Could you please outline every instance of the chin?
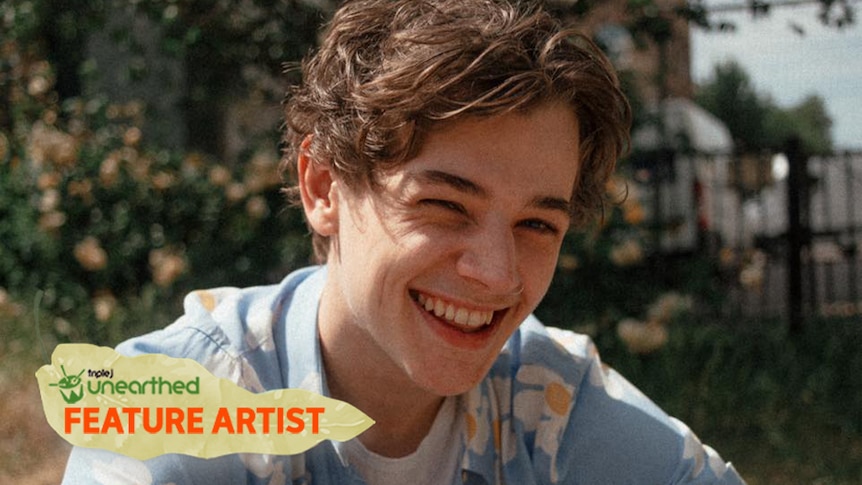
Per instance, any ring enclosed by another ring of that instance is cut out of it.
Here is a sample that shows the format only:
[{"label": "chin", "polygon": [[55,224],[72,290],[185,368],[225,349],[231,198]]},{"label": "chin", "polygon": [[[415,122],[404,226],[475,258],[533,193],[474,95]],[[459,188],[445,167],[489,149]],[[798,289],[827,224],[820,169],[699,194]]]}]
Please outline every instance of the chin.
[{"label": "chin", "polygon": [[484,368],[481,372],[478,372],[473,375],[465,375],[458,373],[447,373],[442,375],[428,376],[413,376],[414,382],[420,387],[432,394],[444,397],[458,395],[465,393],[476,387],[483,379],[487,375],[488,369]]}]

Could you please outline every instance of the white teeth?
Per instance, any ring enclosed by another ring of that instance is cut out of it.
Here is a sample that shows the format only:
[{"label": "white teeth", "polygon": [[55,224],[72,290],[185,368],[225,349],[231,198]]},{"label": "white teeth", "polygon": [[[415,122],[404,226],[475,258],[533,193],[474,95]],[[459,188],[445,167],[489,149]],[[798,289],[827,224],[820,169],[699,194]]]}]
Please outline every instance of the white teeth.
[{"label": "white teeth", "polygon": [[453,320],[455,316],[455,308],[453,305],[449,304],[446,309],[446,312],[444,318],[448,320]]},{"label": "white teeth", "polygon": [[434,312],[436,316],[441,317],[445,314],[446,309],[446,305],[440,300],[436,300],[435,306],[434,308]]},{"label": "white teeth", "polygon": [[462,325],[467,323],[469,314],[469,311],[463,308],[459,308],[455,314],[455,319],[454,317],[455,322]]},{"label": "white teeth", "polygon": [[489,324],[492,320],[494,315],[494,311],[487,311],[469,310],[465,308],[456,307],[455,305],[433,297],[429,297],[422,294],[417,294],[417,300],[424,309],[438,317],[451,321],[459,325],[476,328]]},{"label": "white teeth", "polygon": [[469,313],[469,318],[466,324],[472,327],[477,327],[485,323],[485,317],[483,314],[488,312],[473,311]]}]

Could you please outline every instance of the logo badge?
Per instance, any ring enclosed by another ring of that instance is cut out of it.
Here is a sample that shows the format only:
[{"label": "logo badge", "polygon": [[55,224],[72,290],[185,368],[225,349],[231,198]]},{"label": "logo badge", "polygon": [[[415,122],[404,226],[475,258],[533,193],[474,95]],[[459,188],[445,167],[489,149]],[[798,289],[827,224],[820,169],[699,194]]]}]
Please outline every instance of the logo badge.
[{"label": "logo badge", "polygon": [[54,387],[59,387],[60,392],[64,400],[68,404],[72,404],[76,403],[82,399],[84,394],[83,383],[81,376],[86,369],[82,369],[77,375],[68,375],[65,370],[64,366],[60,365],[64,376],[62,377],[58,383],[52,383],[48,385]]}]

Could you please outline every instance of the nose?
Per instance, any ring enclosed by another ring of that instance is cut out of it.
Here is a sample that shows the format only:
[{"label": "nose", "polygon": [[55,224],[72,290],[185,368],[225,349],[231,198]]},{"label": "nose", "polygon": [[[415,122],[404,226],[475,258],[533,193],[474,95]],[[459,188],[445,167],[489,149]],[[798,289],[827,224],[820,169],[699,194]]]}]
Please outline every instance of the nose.
[{"label": "nose", "polygon": [[524,290],[518,269],[517,247],[512,229],[501,221],[495,223],[490,223],[483,227],[479,227],[465,235],[465,248],[458,258],[457,267],[458,273],[463,277],[482,286],[485,290],[497,295],[515,295]]}]

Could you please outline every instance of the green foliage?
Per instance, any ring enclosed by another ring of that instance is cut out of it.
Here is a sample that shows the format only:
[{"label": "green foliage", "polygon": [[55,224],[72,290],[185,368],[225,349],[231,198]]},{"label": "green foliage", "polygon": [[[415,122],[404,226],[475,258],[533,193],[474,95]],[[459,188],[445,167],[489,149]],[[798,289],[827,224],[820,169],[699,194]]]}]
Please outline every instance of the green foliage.
[{"label": "green foliage", "polygon": [[[297,212],[284,212],[285,202],[279,192],[278,156],[275,147],[258,149],[241,167],[227,167],[196,153],[178,154],[146,146],[139,127],[146,114],[139,102],[117,105],[98,99],[60,99],[51,88],[54,78],[50,65],[25,49],[12,56],[4,91],[15,106],[9,124],[0,128],[0,285],[19,301],[29,301],[36,291],[44,292],[43,312],[73,324],[73,329],[60,325],[58,333],[97,343],[115,343],[131,333],[130,327],[162,325],[167,321],[135,321],[154,316],[154,308],[170,306],[169,314],[178,314],[178,298],[189,289],[227,284],[246,285],[277,281],[290,269],[308,261],[306,230]],[[17,47],[13,39],[2,44],[7,52]]]},{"label": "green foliage", "polygon": [[756,91],[748,75],[739,64],[732,61],[715,67],[713,78],[698,88],[696,102],[724,122],[728,127],[740,153],[757,153],[765,151],[782,151],[791,137],[801,138],[803,149],[810,154],[827,154],[832,148],[831,128],[832,122],[826,110],[824,100],[818,96],[810,96],[797,105],[786,109],[777,106],[771,98]]},{"label": "green foliage", "polygon": [[812,94],[797,105],[785,110],[773,107],[767,113],[765,123],[767,133],[766,138],[773,146],[777,146],[781,143],[795,136],[799,138],[806,153],[813,154],[825,154],[832,151],[832,142],[830,130],[833,123],[826,109],[825,102],[821,97]]},{"label": "green foliage", "polygon": [[731,62],[726,64],[715,66],[713,79],[699,88],[696,100],[699,105],[723,121],[727,126],[741,151],[751,150],[755,152],[765,148],[764,125],[767,108],[764,100],[756,91],[748,75],[738,63]]},{"label": "green foliage", "polygon": [[[255,96],[277,105],[283,96],[285,86],[280,81],[286,64],[296,64],[315,44],[318,27],[323,21],[322,12],[301,1],[247,0],[187,0],[145,0],[130,2],[123,0],[77,0],[58,2],[43,0],[0,0],[0,23],[5,40],[19,52],[35,54],[54,67],[57,94],[63,99],[87,94],[85,87],[115,83],[114,79],[100,79],[102,68],[85,55],[92,50],[89,41],[94,35],[128,57],[123,59],[121,78],[136,81],[164,75],[162,65],[154,57],[180,60],[185,67],[181,84],[169,88],[179,94],[186,119],[189,147],[209,153],[218,153],[220,146],[217,136],[226,102],[244,96]],[[9,97],[3,94],[5,76],[0,75],[0,100],[7,101]],[[8,126],[11,121],[0,114],[0,125]],[[11,53],[3,52],[3,61],[7,61]]]},{"label": "green foliage", "polygon": [[190,147],[212,153],[216,152],[218,145],[213,143],[213,133],[219,131],[225,101],[250,94],[263,98],[274,105],[278,104],[286,88],[280,81],[285,65],[301,60],[315,43],[318,27],[323,20],[322,13],[299,1],[253,0],[193,0],[178,2],[167,0],[144,0],[134,6],[137,12],[147,16],[163,29],[163,50],[183,59],[187,72],[186,103]]},{"label": "green foliage", "polygon": [[[179,313],[179,298],[190,289],[223,285],[250,285],[278,281],[292,268],[308,263],[310,250],[307,231],[297,211],[288,211],[279,190],[277,134],[247,150],[238,164],[224,165],[204,154],[172,152],[149,143],[142,128],[148,117],[147,107],[138,102],[116,103],[97,97],[81,97],[76,74],[88,64],[82,58],[65,56],[61,47],[74,46],[78,56],[87,36],[103,28],[114,29],[109,35],[136,55],[144,55],[134,35],[112,23],[115,17],[146,15],[163,28],[164,52],[189,59],[193,65],[189,86],[204,106],[220,106],[224,97],[241,89],[256,90],[252,82],[237,82],[237,73],[254,65],[278,73],[282,61],[302,56],[318,23],[313,10],[297,2],[248,1],[238,2],[74,2],[57,11],[55,1],[0,1],[0,20],[4,34],[0,41],[0,235],[0,267],[1,317],[21,316],[23,303],[40,294],[40,308],[60,338],[111,344],[143,330],[163,325]],[[214,148],[212,131],[206,133],[211,152]],[[64,82],[62,75],[72,73],[75,82]],[[140,64],[131,59],[130,70]]]},{"label": "green foliage", "polygon": [[[735,27],[733,23],[722,20],[714,20],[711,14],[716,5],[707,0],[691,0],[674,8],[675,12],[695,25],[705,29],[728,30],[732,31]],[[819,3],[820,8],[817,17],[823,25],[839,29],[849,27],[856,23],[856,11],[854,5],[854,0],[818,0],[810,3]],[[791,7],[796,3],[792,1],[787,2],[763,0],[752,0],[744,2],[740,2],[736,5],[728,4],[720,7],[723,11],[732,10],[746,10],[752,18],[766,17],[772,12],[774,8]],[[652,0],[628,0],[632,4],[647,3],[654,6]]]},{"label": "green foliage", "polygon": [[[62,114],[73,124],[89,127],[76,137],[42,121],[33,126],[26,148],[13,144],[13,157],[0,167],[0,237],[5,242],[0,252],[0,285],[16,295],[27,295],[38,289],[45,291],[44,309],[84,325],[86,339],[97,343],[118,338],[132,316],[114,310],[131,306],[144,294],[155,292],[155,299],[170,303],[189,288],[228,284],[246,285],[278,280],[291,267],[307,261],[302,223],[294,212],[282,212],[284,202],[278,190],[277,156],[261,152],[241,171],[233,171],[193,154],[182,157],[163,151],[149,151],[137,146],[138,129],[110,116],[111,112],[125,108],[91,101],[86,105],[76,103]],[[72,155],[62,159],[64,150]]]}]

